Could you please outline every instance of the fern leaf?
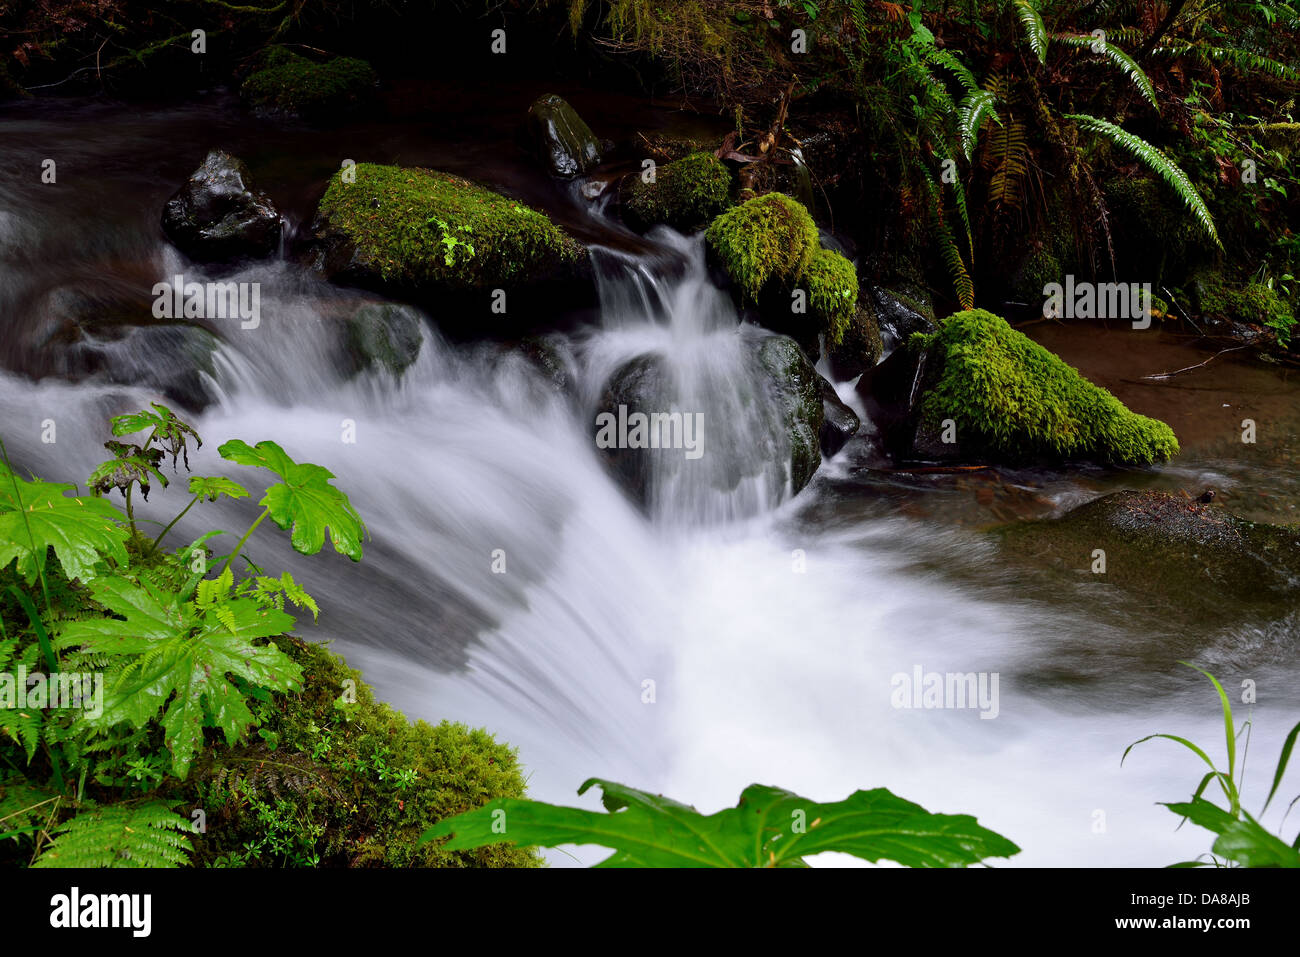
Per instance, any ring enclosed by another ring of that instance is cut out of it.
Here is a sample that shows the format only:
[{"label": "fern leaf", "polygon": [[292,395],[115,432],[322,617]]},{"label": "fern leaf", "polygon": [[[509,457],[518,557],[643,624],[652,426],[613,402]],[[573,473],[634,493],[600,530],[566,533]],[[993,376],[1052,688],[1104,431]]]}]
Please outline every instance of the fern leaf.
[{"label": "fern leaf", "polygon": [[1045,63],[1048,46],[1048,35],[1040,13],[1034,3],[1029,0],[1010,0],[1024,29],[1028,43],[1041,63]]},{"label": "fern leaf", "polygon": [[1092,50],[1097,43],[1102,47],[1099,53],[1115,65],[1124,75],[1130,79],[1142,94],[1158,112],[1159,106],[1154,88],[1149,78],[1136,61],[1121,49],[1108,41],[1088,35],[1058,34],[1054,39],[1068,46],[1075,48]]},{"label": "fern leaf", "polygon": [[973,154],[978,132],[988,117],[1001,125],[1001,120],[995,108],[997,98],[995,94],[987,90],[976,90],[969,93],[963,100],[959,108],[958,122],[959,134],[966,158],[970,160]]},{"label": "fern leaf", "polygon": [[1020,209],[1023,203],[1025,181],[1028,174],[1028,148],[1024,123],[1019,118],[1010,117],[1002,127],[993,130],[988,140],[990,156],[994,165],[989,184],[989,200],[998,208]]},{"label": "fern leaf", "polygon": [[134,807],[118,804],[86,810],[56,829],[53,844],[36,859],[33,866],[40,868],[144,868],[173,867],[188,864],[189,840],[185,834],[189,829],[189,822],[160,801],[151,801]]},{"label": "fern leaf", "polygon": [[1202,228],[1219,248],[1223,248],[1211,214],[1204,201],[1184,171],[1161,150],[1139,137],[1110,122],[1085,114],[1066,114],[1066,118],[1071,120],[1087,131],[1104,136],[1136,157],[1169,184],[1178,194]]},{"label": "fern leaf", "polygon": [[926,179],[925,184],[932,230],[939,245],[940,253],[950,274],[958,300],[963,309],[974,309],[974,287],[953,235],[944,218],[940,195],[930,180]]}]

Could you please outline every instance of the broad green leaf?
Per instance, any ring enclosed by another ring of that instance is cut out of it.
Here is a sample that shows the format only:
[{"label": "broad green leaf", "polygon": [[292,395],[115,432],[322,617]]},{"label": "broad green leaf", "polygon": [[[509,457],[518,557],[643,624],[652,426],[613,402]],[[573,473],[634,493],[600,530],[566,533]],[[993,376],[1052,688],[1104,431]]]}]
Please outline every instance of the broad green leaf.
[{"label": "broad green leaf", "polygon": [[291,540],[294,548],[302,554],[315,554],[322,549],[327,531],[336,550],[355,561],[361,560],[364,524],[344,493],[330,484],[333,474],[323,467],[309,463],[297,464],[274,441],[263,441],[252,447],[240,440],[232,440],[219,447],[222,458],[244,465],[266,468],[281,478],[282,482],[271,486],[259,503],[268,509],[271,517],[282,530],[292,527]]},{"label": "broad green leaf", "polygon": [[87,485],[96,495],[104,495],[117,488],[124,495],[133,484],[139,484],[143,497],[147,501],[152,481],[155,477],[165,489],[170,482],[157,468],[164,454],[161,449],[144,449],[138,446],[112,441],[104,443],[105,447],[114,454],[114,458],[100,464],[88,478]]},{"label": "broad green leaf", "polygon": [[738,806],[705,816],[687,805],[613,782],[592,778],[580,788],[580,795],[593,785],[602,788],[606,813],[509,798],[496,799],[477,809],[441,821],[422,835],[421,841],[447,837],[446,850],[464,850],[507,840],[519,846],[598,845],[614,850],[598,867],[804,867],[803,856],[829,851],[846,852],[869,861],[890,860],[913,867],[962,866],[1019,853],[1017,845],[978,825],[972,817],[933,814],[884,790],[858,791],[842,802],[821,804],[777,788],[753,784],[743,792]]},{"label": "broad green leaf", "polygon": [[196,476],[189,480],[188,490],[191,494],[204,496],[209,502],[215,501],[219,496],[223,495],[236,499],[249,496],[248,490],[238,483],[228,478],[221,476]]},{"label": "broad green leaf", "polygon": [[17,559],[17,571],[31,585],[43,569],[48,549],[52,547],[68,578],[86,579],[92,576],[95,566],[107,557],[121,565],[128,563],[124,544],[130,533],[118,523],[125,519],[112,504],[102,498],[77,496],[74,485],[49,483],[38,480],[23,481],[0,464],[0,569]]},{"label": "broad green leaf", "polygon": [[136,656],[106,692],[102,715],[92,723],[105,728],[124,721],[138,728],[157,716],[160,706],[166,706],[161,722],[173,760],[173,772],[183,779],[202,740],[203,727],[220,728],[230,744],[236,742],[254,721],[241,692],[226,676],[230,674],[267,689],[283,691],[299,687],[301,668],[272,644],[254,644],[258,640],[284,633],[295,625],[292,616],[247,599],[220,600],[209,594],[207,603],[187,602],[146,582],[141,587],[118,577],[91,583],[95,599],[120,617],[75,621],[64,626],[59,643],[64,646],[76,645],[92,652]]}]

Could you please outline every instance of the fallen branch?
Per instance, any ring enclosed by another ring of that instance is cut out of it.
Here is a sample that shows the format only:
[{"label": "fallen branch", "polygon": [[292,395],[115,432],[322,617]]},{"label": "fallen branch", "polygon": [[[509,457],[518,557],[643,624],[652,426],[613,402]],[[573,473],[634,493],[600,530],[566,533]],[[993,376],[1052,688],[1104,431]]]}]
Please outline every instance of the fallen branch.
[{"label": "fallen branch", "polygon": [[1140,377],[1145,380],[1155,380],[1168,379],[1183,373],[1192,371],[1207,365],[1216,358],[1226,353],[1237,351],[1248,348],[1248,344],[1234,347],[1222,350],[1200,363],[1171,372],[1145,376]]}]

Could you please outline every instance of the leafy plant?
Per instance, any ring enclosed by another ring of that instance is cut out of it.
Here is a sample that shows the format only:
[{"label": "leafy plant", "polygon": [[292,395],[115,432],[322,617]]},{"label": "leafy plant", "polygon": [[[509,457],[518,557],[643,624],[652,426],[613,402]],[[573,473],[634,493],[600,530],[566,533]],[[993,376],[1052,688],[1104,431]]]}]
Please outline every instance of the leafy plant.
[{"label": "leafy plant", "polygon": [[[1149,735],[1131,744],[1125,751],[1120,764],[1137,745],[1157,738],[1171,740],[1194,753],[1209,769],[1200,781],[1189,801],[1164,803],[1173,813],[1217,835],[1208,861],[1199,859],[1177,863],[1172,867],[1229,866],[1256,867],[1300,867],[1300,833],[1290,844],[1268,830],[1244,808],[1241,796],[1239,774],[1245,762],[1245,747],[1238,762],[1238,744],[1241,733],[1247,732],[1246,742],[1248,746],[1250,721],[1245,722],[1240,730],[1235,727],[1230,700],[1221,683],[1207,671],[1180,661],[1198,671],[1212,683],[1219,697],[1224,723],[1227,769],[1221,770],[1203,749],[1185,737],[1163,733]],[[1299,722],[1287,734],[1275,767],[1271,788],[1260,812],[1261,817],[1277,794],[1300,732]],[[1226,808],[1203,796],[1211,784],[1217,784],[1224,797]],[[1289,806],[1294,807],[1300,800],[1298,795]]]},{"label": "leafy plant", "polygon": [[53,845],[37,858],[33,866],[39,868],[85,868],[172,867],[187,863],[190,846],[188,835],[190,822],[159,801],[148,801],[137,805],[117,804],[85,810],[53,831]]},{"label": "leafy plant", "polygon": [[844,852],[868,861],[891,860],[910,867],[961,867],[1020,852],[1011,841],[978,825],[971,815],[936,815],[881,788],[856,792],[844,801],[820,804],[782,789],[755,784],[745,789],[737,806],[704,816],[692,807],[618,783],[592,777],[577,792],[599,786],[607,813],[510,798],[492,800],[481,808],[443,820],[422,835],[421,842],[448,837],[444,850],[468,849],[508,841],[517,845],[554,847],[565,844],[592,844],[611,848],[615,852],[596,867],[802,867],[806,856],[829,851]]}]

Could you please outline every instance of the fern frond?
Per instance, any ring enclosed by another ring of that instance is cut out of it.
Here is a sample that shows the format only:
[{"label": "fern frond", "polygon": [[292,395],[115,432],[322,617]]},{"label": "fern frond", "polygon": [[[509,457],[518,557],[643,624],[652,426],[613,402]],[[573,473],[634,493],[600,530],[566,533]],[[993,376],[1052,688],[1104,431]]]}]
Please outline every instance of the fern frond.
[{"label": "fern frond", "polygon": [[1041,63],[1045,63],[1048,47],[1048,35],[1040,13],[1034,3],[1029,0],[1011,0],[1011,4],[1024,29],[1028,43]]},{"label": "fern frond", "polygon": [[959,302],[964,310],[974,308],[974,289],[972,281],[952,233],[944,218],[940,194],[931,180],[927,177],[924,181],[928,200],[927,205],[933,233],[938,243],[940,255],[948,269]]},{"label": "fern frond", "polygon": [[987,141],[993,170],[989,183],[989,199],[997,208],[1020,209],[1023,204],[1029,161],[1026,130],[1024,122],[1013,116],[1008,116],[1007,120],[1001,127],[993,129]]},{"label": "fern frond", "polygon": [[1104,136],[1133,155],[1168,183],[1177,193],[1206,233],[1221,250],[1222,247],[1211,213],[1189,178],[1173,160],[1152,144],[1112,123],[1086,114],[1066,114],[1066,118],[1074,122],[1083,129]]},{"label": "fern frond", "polygon": [[930,44],[917,44],[921,54],[927,62],[933,66],[941,66],[949,71],[967,91],[974,92],[979,90],[979,86],[972,71],[964,64],[949,50],[941,49]]},{"label": "fern frond", "polygon": [[1057,34],[1054,39],[1072,48],[1093,50],[1095,45],[1100,45],[1101,49],[1097,54],[1105,57],[1130,79],[1142,94],[1158,112],[1159,106],[1154,87],[1149,78],[1133,58],[1121,49],[1108,41],[1088,35],[1066,34]]},{"label": "fern frond", "polygon": [[189,822],[160,801],[151,801],[134,807],[118,804],[86,810],[56,829],[53,845],[38,856],[33,866],[40,868],[84,868],[173,867],[188,864],[189,840],[185,834],[189,829]]},{"label": "fern frond", "polygon": [[993,92],[986,90],[975,90],[968,94],[960,105],[958,115],[958,130],[964,152],[968,162],[972,157],[978,134],[986,119],[991,118],[1000,125],[1001,120],[995,108],[997,97]]}]

